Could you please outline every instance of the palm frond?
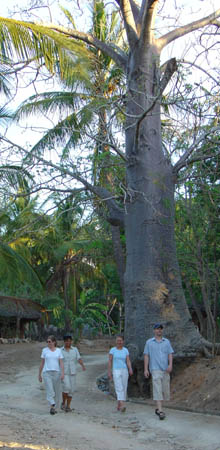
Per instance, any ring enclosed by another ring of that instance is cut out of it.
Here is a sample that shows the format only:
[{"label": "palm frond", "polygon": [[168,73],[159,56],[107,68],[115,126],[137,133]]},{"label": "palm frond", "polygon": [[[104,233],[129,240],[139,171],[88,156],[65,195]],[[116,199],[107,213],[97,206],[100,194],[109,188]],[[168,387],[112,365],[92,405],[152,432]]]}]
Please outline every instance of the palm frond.
[{"label": "palm frond", "polygon": [[[0,58],[3,59],[8,57],[14,60],[15,54],[19,60],[26,61],[35,59],[38,64],[44,63],[51,74],[59,73],[62,80],[71,76],[73,67],[76,61],[80,61],[82,67],[88,67],[91,63],[91,54],[84,43],[71,38],[44,25],[4,18],[0,17]],[[88,78],[85,69],[84,74]]]},{"label": "palm frond", "polygon": [[28,191],[30,190],[29,186],[29,182],[33,180],[33,176],[27,171],[22,167],[15,165],[1,165],[0,168],[0,181],[4,182],[5,181],[14,189]]},{"label": "palm frond", "polygon": [[2,68],[1,66],[0,73],[0,93],[3,93],[6,97],[10,97],[11,95],[11,84],[9,79],[7,75],[8,74],[2,73]]},{"label": "palm frond", "polygon": [[52,129],[48,131],[40,141],[33,147],[29,153],[29,157],[32,155],[42,153],[46,149],[50,149],[54,147],[54,145],[64,145],[64,139],[67,139],[71,134],[71,140],[72,146],[76,145],[80,138],[81,138],[79,125],[77,119],[76,113],[73,113],[65,118],[65,119],[61,121]]},{"label": "palm frond", "polygon": [[13,287],[16,283],[23,282],[28,282],[38,290],[42,291],[42,286],[40,281],[37,275],[31,266],[27,262],[24,258],[15,251],[8,245],[0,241],[0,278],[6,280],[4,281]]},{"label": "palm frond", "polygon": [[[0,107],[0,125],[1,127],[6,126],[9,122],[13,120],[15,114],[8,110],[7,108],[3,106],[4,107]],[[1,89],[1,78],[0,80],[0,91]]]},{"label": "palm frond", "polygon": [[38,114],[54,114],[58,112],[63,112],[63,110],[67,111],[71,111],[76,108],[79,102],[79,98],[77,94],[68,92],[60,91],[56,91],[54,92],[46,92],[36,95],[30,97],[21,104],[15,113],[15,118],[18,120]]},{"label": "palm frond", "polygon": [[70,10],[68,10],[60,5],[60,8],[61,10],[67,18],[73,27],[75,30],[76,28],[75,22],[73,17],[69,11]]}]

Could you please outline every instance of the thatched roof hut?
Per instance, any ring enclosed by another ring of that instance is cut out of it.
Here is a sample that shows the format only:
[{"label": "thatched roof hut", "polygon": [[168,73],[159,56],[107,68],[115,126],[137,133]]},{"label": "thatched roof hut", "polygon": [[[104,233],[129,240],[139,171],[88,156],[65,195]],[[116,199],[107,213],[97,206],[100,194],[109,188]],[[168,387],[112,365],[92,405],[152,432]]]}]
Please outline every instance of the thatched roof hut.
[{"label": "thatched roof hut", "polygon": [[42,318],[42,313],[46,311],[44,307],[38,303],[28,299],[19,298],[10,296],[4,296],[0,295],[0,336],[6,333],[14,335],[20,335],[20,337],[23,337],[25,324],[35,321],[35,322]]},{"label": "thatched roof hut", "polygon": [[46,309],[41,305],[28,299],[24,299],[8,296],[0,296],[0,316],[3,317],[19,317],[17,318],[36,320],[40,319],[43,311]]}]

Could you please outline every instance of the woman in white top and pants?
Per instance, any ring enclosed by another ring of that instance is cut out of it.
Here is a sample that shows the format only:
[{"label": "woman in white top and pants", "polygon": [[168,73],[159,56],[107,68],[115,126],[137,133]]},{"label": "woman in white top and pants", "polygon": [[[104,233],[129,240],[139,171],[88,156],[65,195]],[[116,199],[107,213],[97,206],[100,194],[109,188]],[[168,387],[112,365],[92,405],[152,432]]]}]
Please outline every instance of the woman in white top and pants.
[{"label": "woman in white top and pants", "polygon": [[126,409],[124,405],[124,401],[126,401],[127,389],[128,379],[128,375],[132,375],[133,373],[129,356],[129,353],[127,348],[123,346],[124,341],[122,336],[117,336],[116,341],[116,346],[112,348],[109,353],[108,375],[111,380],[113,375],[114,386],[116,391],[117,401],[117,411],[125,412]]},{"label": "woman in white top and pants", "polygon": [[56,412],[56,406],[59,402],[60,398],[60,393],[61,381],[64,377],[64,372],[63,357],[62,353],[60,349],[56,348],[56,338],[53,336],[49,336],[47,340],[48,347],[44,348],[41,355],[41,362],[39,370],[39,381],[42,382],[42,377],[41,375],[43,370],[43,378],[45,386],[47,399],[50,404],[50,414],[54,415]]}]

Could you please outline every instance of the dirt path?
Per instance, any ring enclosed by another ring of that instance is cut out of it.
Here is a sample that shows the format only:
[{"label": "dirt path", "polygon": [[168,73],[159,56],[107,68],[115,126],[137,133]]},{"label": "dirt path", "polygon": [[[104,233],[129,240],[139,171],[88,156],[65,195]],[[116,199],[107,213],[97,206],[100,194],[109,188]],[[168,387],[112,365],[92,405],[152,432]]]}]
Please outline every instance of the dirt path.
[{"label": "dirt path", "polygon": [[76,450],[190,450],[220,450],[220,417],[170,410],[166,409],[167,417],[165,421],[159,421],[155,414],[152,406],[127,402],[127,413],[121,414],[115,411],[115,400],[97,389],[95,381],[97,376],[106,370],[107,357],[105,353],[99,351],[89,355],[84,348],[83,358],[87,368],[86,372],[82,372],[79,366],[77,381],[78,388],[73,401],[74,412],[68,414],[60,411],[56,416],[50,416],[45,394],[37,380],[38,369],[41,349],[45,344],[19,344],[0,347],[0,447],[7,449],[11,447],[21,449],[25,448],[34,450],[51,449]]}]

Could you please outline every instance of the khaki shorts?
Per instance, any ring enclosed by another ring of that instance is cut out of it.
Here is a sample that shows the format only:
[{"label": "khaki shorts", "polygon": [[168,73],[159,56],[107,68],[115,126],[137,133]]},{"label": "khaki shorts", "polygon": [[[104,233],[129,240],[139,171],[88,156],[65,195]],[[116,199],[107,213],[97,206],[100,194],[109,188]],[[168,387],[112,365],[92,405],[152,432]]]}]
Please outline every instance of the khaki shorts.
[{"label": "khaki shorts", "polygon": [[160,401],[165,400],[169,400],[170,398],[170,375],[166,371],[154,370],[156,371],[152,371],[151,376],[152,374],[153,392],[153,400]]}]

